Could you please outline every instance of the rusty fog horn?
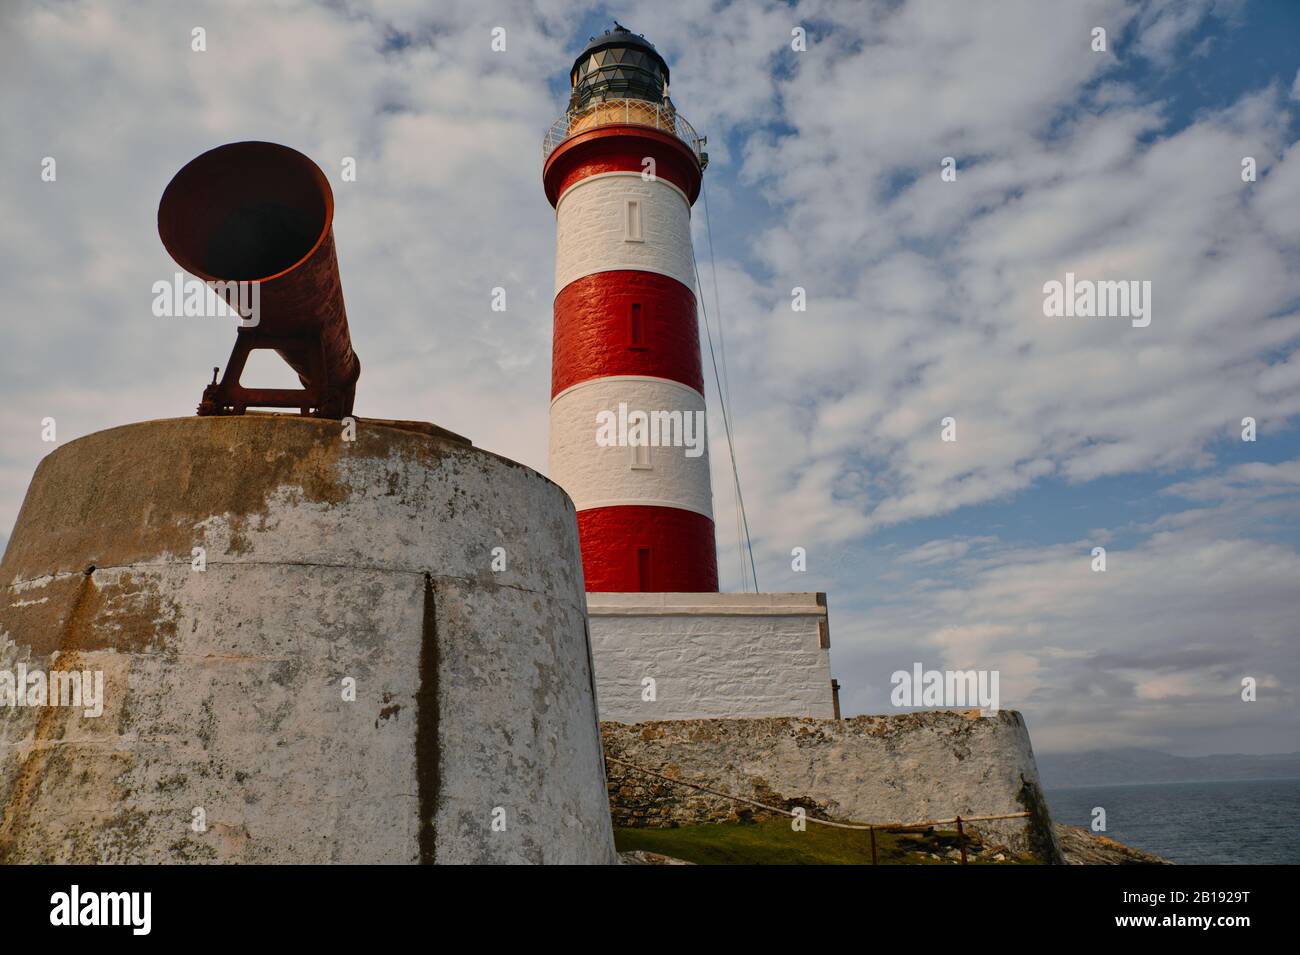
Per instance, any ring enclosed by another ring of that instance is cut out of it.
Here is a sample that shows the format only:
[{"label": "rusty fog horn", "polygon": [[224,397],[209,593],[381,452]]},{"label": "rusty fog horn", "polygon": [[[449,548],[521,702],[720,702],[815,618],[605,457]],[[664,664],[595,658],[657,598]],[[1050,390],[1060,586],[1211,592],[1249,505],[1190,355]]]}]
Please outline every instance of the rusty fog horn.
[{"label": "rusty fog horn", "polygon": [[[238,283],[256,283],[256,321],[240,322],[237,339],[221,379],[206,386],[198,415],[242,415],[248,407],[298,408],[302,414],[337,419],[351,414],[360,366],[351,346],[332,229],[334,201],[326,176],[310,158],[281,144],[251,141],[223,145],[199,155],[180,170],[165,189],[158,210],[158,230],[164,246],[179,266],[213,287],[231,305]],[[273,348],[297,373],[302,389],[243,388],[239,381],[250,351]]]}]

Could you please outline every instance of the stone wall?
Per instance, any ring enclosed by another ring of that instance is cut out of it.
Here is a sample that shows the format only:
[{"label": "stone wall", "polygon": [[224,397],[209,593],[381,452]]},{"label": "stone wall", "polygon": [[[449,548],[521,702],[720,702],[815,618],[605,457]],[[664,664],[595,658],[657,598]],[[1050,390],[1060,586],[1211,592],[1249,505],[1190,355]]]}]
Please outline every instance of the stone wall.
[{"label": "stone wall", "polygon": [[[683,593],[589,593],[587,599],[601,719],[629,723],[651,720],[684,720],[717,717],[803,716],[828,718],[834,715],[829,662],[829,634],[824,594]],[[654,679],[654,700],[645,699],[645,678]]]},{"label": "stone wall", "polygon": [[1029,737],[1022,716],[1011,710],[982,718],[977,711],[934,711],[886,716],[860,716],[843,720],[797,718],[688,720],[634,724],[602,722],[611,805],[615,827],[657,827],[734,821],[765,816],[761,810],[649,777],[610,761],[614,759],[787,810],[802,805],[810,816],[849,822],[901,822],[1032,811],[1033,817],[975,824],[986,840],[1057,863],[1061,857],[1043,799]]}]

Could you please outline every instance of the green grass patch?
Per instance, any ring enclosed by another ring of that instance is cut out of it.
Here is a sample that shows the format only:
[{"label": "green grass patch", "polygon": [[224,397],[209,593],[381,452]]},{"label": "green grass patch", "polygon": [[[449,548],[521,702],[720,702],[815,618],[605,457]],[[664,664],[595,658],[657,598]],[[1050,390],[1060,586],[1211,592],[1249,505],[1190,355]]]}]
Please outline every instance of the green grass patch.
[{"label": "green grass patch", "polygon": [[[805,832],[793,831],[789,819],[769,819],[752,822],[706,824],[673,828],[615,828],[615,842],[620,851],[645,850],[700,864],[731,865],[796,865],[819,864],[871,865],[871,835],[865,831],[837,829],[809,822]],[[957,831],[932,829],[920,831],[876,831],[878,864],[949,864],[957,858],[958,836]],[[967,835],[971,864],[983,862],[974,856],[982,847],[977,836]],[[1024,861],[1008,858],[1008,862]]]}]

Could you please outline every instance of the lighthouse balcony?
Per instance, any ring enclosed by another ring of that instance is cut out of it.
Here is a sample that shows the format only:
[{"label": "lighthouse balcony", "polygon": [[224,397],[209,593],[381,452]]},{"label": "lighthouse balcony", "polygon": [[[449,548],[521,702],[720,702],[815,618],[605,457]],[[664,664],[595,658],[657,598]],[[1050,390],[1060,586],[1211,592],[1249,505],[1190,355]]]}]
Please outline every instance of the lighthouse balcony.
[{"label": "lighthouse balcony", "polygon": [[542,146],[543,160],[549,157],[556,148],[569,138],[598,127],[618,125],[638,125],[650,127],[673,135],[687,145],[703,169],[707,165],[708,157],[703,148],[707,141],[672,106],[640,99],[625,98],[600,101],[568,112],[554,123],[549,129]]}]

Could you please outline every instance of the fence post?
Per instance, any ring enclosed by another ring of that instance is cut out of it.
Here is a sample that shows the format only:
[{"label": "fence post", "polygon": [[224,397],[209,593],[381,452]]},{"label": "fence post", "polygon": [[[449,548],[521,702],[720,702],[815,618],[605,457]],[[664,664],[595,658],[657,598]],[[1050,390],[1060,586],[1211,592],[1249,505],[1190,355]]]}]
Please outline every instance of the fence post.
[{"label": "fence post", "polygon": [[873,866],[878,864],[877,859],[877,849],[875,828],[871,827],[869,831],[870,835],[870,839],[872,863]]},{"label": "fence post", "polygon": [[964,836],[963,822],[959,814],[956,819],[961,862],[963,866],[967,864],[967,857]]}]

